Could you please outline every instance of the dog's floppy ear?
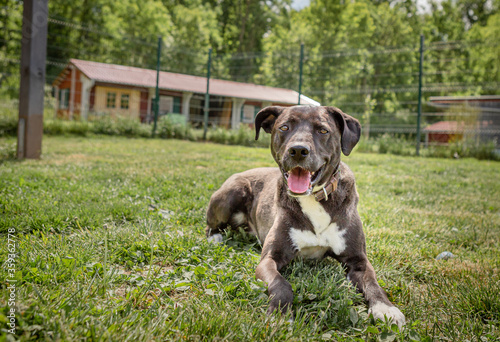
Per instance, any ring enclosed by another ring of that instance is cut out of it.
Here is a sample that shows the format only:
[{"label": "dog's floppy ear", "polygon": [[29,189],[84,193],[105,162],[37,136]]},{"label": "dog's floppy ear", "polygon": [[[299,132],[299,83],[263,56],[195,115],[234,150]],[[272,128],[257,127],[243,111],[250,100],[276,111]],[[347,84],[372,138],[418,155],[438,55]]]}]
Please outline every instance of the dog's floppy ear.
[{"label": "dog's floppy ear", "polygon": [[344,113],[338,108],[334,107],[326,107],[329,114],[332,115],[338,124],[341,132],[341,148],[344,155],[348,156],[352,150],[358,142],[360,138],[361,132],[361,127],[359,121],[351,116]]},{"label": "dog's floppy ear", "polygon": [[266,107],[259,111],[255,118],[255,127],[256,133],[255,140],[258,140],[259,136],[260,129],[263,128],[266,133],[270,133],[278,116],[282,113],[285,108],[278,106],[270,106]]}]

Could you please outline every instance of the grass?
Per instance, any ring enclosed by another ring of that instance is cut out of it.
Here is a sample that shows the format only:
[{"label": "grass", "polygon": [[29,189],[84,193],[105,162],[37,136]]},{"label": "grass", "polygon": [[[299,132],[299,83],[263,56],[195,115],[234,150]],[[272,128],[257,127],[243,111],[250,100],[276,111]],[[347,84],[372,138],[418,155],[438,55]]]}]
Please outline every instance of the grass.
[{"label": "grass", "polygon": [[[42,160],[13,161],[15,138],[0,138],[0,232],[6,242],[8,229],[14,229],[18,254],[15,265],[17,323],[17,337],[21,340],[57,340],[148,341],[155,340],[300,341],[304,340],[369,341],[413,340],[495,341],[500,339],[500,253],[500,163],[467,159],[453,160],[356,153],[345,159],[356,175],[360,199],[359,210],[364,224],[369,258],[377,272],[379,281],[406,316],[409,324],[403,332],[382,322],[371,322],[362,299],[347,282],[338,263],[330,259],[314,262],[297,259],[283,271],[294,288],[294,323],[266,318],[267,296],[263,284],[255,280],[254,272],[259,260],[260,247],[255,239],[238,232],[228,232],[222,245],[211,245],[204,239],[205,211],[211,194],[233,173],[255,167],[275,165],[267,149],[173,140],[132,139],[119,137],[45,137]],[[7,282],[2,281],[0,302],[1,340],[12,340],[7,333]],[[435,260],[442,251],[450,251],[456,256],[448,260]],[[7,267],[0,269],[0,279],[7,279]],[[8,250],[3,246],[0,255],[6,261]]]}]

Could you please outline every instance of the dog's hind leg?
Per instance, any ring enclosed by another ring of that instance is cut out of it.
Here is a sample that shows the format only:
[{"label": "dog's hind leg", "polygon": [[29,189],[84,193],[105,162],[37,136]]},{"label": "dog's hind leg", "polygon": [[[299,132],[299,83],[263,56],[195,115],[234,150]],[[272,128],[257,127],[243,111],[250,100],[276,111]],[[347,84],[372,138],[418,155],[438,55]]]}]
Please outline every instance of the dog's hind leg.
[{"label": "dog's hind leg", "polygon": [[221,200],[220,196],[215,196],[215,193],[210,202],[207,212],[207,226],[205,231],[208,241],[218,243],[222,242],[222,237],[221,233],[227,228],[231,214],[229,209]]},{"label": "dog's hind leg", "polygon": [[246,187],[232,187],[225,183],[220,189],[213,194],[210,201],[207,212],[207,220],[206,235],[208,240],[212,242],[222,242],[222,232],[229,227],[234,228],[248,224],[246,204],[249,192]]}]

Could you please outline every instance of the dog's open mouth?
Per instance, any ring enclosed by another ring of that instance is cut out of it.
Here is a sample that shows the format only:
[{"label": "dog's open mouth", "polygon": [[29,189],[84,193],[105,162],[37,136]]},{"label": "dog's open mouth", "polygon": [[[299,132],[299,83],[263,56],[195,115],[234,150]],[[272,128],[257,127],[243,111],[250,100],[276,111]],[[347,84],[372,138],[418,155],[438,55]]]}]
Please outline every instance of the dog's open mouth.
[{"label": "dog's open mouth", "polygon": [[287,182],[289,191],[295,195],[307,195],[311,192],[313,187],[319,180],[324,167],[324,163],[319,169],[313,172],[300,167],[296,167],[287,172],[283,170],[283,174]]}]

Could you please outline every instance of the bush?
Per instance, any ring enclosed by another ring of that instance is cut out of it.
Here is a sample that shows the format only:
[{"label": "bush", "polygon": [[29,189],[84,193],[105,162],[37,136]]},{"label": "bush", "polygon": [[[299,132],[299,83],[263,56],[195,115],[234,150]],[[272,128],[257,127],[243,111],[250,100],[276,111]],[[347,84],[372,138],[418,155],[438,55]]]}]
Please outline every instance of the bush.
[{"label": "bush", "polygon": [[109,116],[100,116],[92,119],[93,127],[93,133],[97,134],[110,135],[118,135],[118,130],[115,124],[115,120],[114,120]]},{"label": "bush", "polygon": [[415,142],[413,139],[402,136],[393,135],[386,133],[385,134],[375,137],[367,139],[362,137],[356,148],[359,152],[388,154],[403,155],[415,155]]},{"label": "bush", "polygon": [[0,145],[0,165],[3,161],[8,160],[12,160],[16,158],[16,154],[17,152],[16,147],[16,143],[15,142],[11,142],[5,141],[7,142],[2,142]]},{"label": "bush", "polygon": [[142,124],[139,120],[135,119],[127,118],[117,118],[114,122],[115,130],[117,135],[125,136],[130,137],[151,137],[151,126],[146,124]]},{"label": "bush", "polygon": [[[449,158],[454,158],[458,157],[465,158],[471,158],[493,160],[500,160],[500,156],[496,151],[496,144],[494,141],[486,142],[479,142],[471,139],[451,142],[447,145],[432,145],[427,148],[422,147],[420,151],[422,156],[428,157]],[[359,152],[389,154],[411,156],[416,155],[416,141],[411,137],[399,136],[386,133],[377,137],[366,139],[362,137],[355,149]]]},{"label": "bush", "polygon": [[158,120],[157,131],[157,135],[161,138],[165,139],[169,139],[173,138],[178,139],[195,140],[194,134],[189,124],[187,124],[185,119],[182,115],[178,114],[168,114],[170,115],[163,116]]},{"label": "bush", "polygon": [[224,144],[228,144],[230,139],[230,130],[219,127],[217,127],[208,131],[207,138],[210,141],[215,143]]},{"label": "bush", "polygon": [[408,139],[402,136],[395,136],[385,133],[376,139],[376,143],[378,144],[378,153],[386,153],[398,155],[416,155],[415,146],[415,142]]},{"label": "bush", "polygon": [[241,124],[238,130],[231,130],[220,128],[220,127],[212,129],[208,132],[208,140],[216,143],[232,145],[237,145],[259,147],[268,147],[270,144],[270,135],[264,133],[260,135],[259,140],[255,141],[255,130],[247,125]]},{"label": "bush", "polygon": [[12,109],[8,108],[2,108],[0,111],[0,137],[5,136],[15,136],[17,133],[18,116],[16,111]]},{"label": "bush", "polygon": [[[108,115],[99,115],[91,118],[90,122],[80,121],[68,121],[57,119],[44,119],[44,133],[50,135],[72,135],[85,136],[91,134],[114,135],[132,137],[151,137],[153,125],[140,123],[137,119],[119,117],[114,119]],[[469,139],[452,142],[445,146],[432,146],[421,149],[421,155],[428,157],[451,158],[457,157],[496,160],[500,160],[500,155],[496,150],[496,145],[495,141],[483,142]],[[401,135],[386,134],[367,139],[362,137],[356,148],[357,152],[378,153],[412,156],[416,154],[414,138]],[[221,144],[263,147],[269,147],[272,135],[261,132],[259,140],[255,141],[255,130],[248,125],[241,124],[239,130],[232,130],[216,127],[208,130],[207,140],[212,142]],[[157,127],[157,136],[163,139],[181,139],[194,141],[202,139],[203,130],[194,130],[182,114],[169,114],[159,119]],[[2,109],[0,113],[0,136],[15,136],[17,132],[17,111],[10,109]]]},{"label": "bush", "polygon": [[431,146],[424,152],[425,156],[443,158],[475,158],[481,160],[500,160],[500,156],[496,150],[496,145],[495,141],[483,142],[477,141],[470,139],[464,139],[466,140],[455,141],[450,143],[446,146]]},{"label": "bush", "polygon": [[71,135],[86,136],[91,132],[92,128],[92,124],[87,122],[81,121],[66,121],[55,119],[44,120],[44,125],[43,130],[45,134],[50,135]]}]

